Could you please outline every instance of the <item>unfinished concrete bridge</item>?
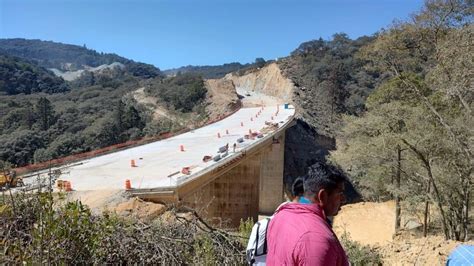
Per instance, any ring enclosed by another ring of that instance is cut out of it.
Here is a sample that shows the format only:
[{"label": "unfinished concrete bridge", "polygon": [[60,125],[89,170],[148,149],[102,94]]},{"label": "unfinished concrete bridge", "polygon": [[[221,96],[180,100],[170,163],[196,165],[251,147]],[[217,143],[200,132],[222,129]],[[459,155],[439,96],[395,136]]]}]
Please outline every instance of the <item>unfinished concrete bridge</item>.
[{"label": "unfinished concrete bridge", "polygon": [[[132,195],[147,200],[188,206],[196,209],[204,216],[216,222],[222,221],[228,224],[237,226],[242,218],[253,217],[255,221],[259,213],[271,214],[283,200],[283,175],[285,130],[293,125],[295,110],[291,105],[286,104],[266,106],[262,105],[258,107],[242,108],[232,115],[220,121],[171,138],[80,161],[63,167],[57,182],[69,181],[74,191],[109,190],[125,190]],[[43,172],[43,179],[48,176]]]},{"label": "unfinished concrete bridge", "polygon": [[[194,208],[204,216],[217,222],[222,221],[235,225],[239,224],[241,218],[253,217],[256,221],[258,213],[271,214],[283,200],[283,183],[285,132],[294,122],[295,109],[290,105],[283,103],[291,101],[294,89],[293,83],[282,75],[277,63],[272,63],[262,68],[240,76],[232,73],[219,80],[208,80],[208,93],[213,96],[212,104],[223,105],[235,100],[240,101],[242,108],[222,120],[180,135],[154,142],[60,166],[61,172],[57,181],[67,181],[78,194],[88,195],[92,191],[122,191],[126,189],[128,193],[146,200],[186,205]],[[49,175],[43,172],[39,177],[46,181]],[[26,178],[25,183],[33,183],[35,178]],[[30,176],[38,176],[37,172]]]}]

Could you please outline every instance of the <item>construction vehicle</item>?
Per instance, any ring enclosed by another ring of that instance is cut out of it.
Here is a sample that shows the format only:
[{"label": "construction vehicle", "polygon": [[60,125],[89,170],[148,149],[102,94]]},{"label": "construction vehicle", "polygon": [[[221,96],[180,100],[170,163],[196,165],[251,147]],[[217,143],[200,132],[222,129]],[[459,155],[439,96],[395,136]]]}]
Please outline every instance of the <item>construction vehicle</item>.
[{"label": "construction vehicle", "polygon": [[4,171],[4,172],[0,174],[0,189],[8,189],[14,187],[22,186],[24,185],[22,177],[17,177],[16,172],[13,170],[9,170],[11,171]]}]

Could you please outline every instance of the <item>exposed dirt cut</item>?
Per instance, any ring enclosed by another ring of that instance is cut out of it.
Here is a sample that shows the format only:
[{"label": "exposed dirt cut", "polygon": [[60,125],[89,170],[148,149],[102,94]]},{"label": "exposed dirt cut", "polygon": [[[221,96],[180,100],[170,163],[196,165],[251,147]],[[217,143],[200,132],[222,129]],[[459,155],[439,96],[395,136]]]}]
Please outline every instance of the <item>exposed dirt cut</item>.
[{"label": "exposed dirt cut", "polygon": [[[403,234],[394,238],[394,241],[378,248],[383,257],[384,263],[388,265],[446,265],[446,261],[448,256],[461,242],[450,240],[446,240],[441,236],[429,236],[425,238],[418,238],[413,235],[409,237],[409,234]],[[474,241],[470,241],[462,244],[474,245]]]},{"label": "exposed dirt cut", "polygon": [[228,114],[237,109],[240,105],[240,101],[235,89],[234,83],[230,80],[220,79],[210,79],[205,81],[205,85],[207,89],[206,102],[209,104],[206,106],[206,110],[210,119],[215,119],[220,116]]},{"label": "exposed dirt cut", "polygon": [[260,93],[267,96],[272,96],[281,100],[281,103],[285,102],[292,103],[291,98],[294,90],[294,86],[291,80],[284,77],[276,63],[272,63],[260,69],[241,76],[239,76],[234,73],[227,74],[223,79],[232,80],[237,90],[244,90],[250,93]]},{"label": "exposed dirt cut", "polygon": [[[462,243],[457,241],[445,240],[443,236],[437,235],[431,235],[425,238],[420,236],[420,227],[410,230],[406,228],[395,234],[394,226],[395,224],[395,205],[393,201],[380,203],[364,202],[343,206],[340,212],[336,217],[334,221],[334,230],[339,237],[345,232],[349,233],[351,239],[356,241],[364,245],[369,245],[376,248],[381,254],[383,259],[384,265],[445,265],[448,256],[456,246]],[[402,224],[410,228],[410,223],[403,221],[408,221],[412,219],[402,213]],[[470,241],[463,244],[473,245],[474,241]]]},{"label": "exposed dirt cut", "polygon": [[366,245],[386,244],[390,242],[395,232],[394,228],[395,218],[394,203],[392,202],[379,203],[367,202],[361,202],[363,203],[351,204],[343,206],[340,212],[334,219],[334,230],[338,235],[342,235],[344,231],[349,232],[352,239]]},{"label": "exposed dirt cut", "polygon": [[152,115],[153,119],[157,120],[162,117],[168,117],[171,115],[167,110],[167,109],[162,106],[161,107],[158,103],[158,99],[155,97],[148,95],[146,95],[144,86],[142,87],[132,92],[132,96],[135,101],[143,106],[152,113]]}]

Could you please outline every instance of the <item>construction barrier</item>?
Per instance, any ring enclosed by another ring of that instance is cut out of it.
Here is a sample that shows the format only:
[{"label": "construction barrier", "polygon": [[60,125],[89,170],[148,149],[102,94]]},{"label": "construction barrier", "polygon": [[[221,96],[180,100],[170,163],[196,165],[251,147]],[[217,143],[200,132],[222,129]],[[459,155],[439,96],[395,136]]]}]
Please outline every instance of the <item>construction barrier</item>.
[{"label": "construction barrier", "polygon": [[183,174],[190,175],[191,174],[190,169],[190,167],[183,167],[181,173]]}]

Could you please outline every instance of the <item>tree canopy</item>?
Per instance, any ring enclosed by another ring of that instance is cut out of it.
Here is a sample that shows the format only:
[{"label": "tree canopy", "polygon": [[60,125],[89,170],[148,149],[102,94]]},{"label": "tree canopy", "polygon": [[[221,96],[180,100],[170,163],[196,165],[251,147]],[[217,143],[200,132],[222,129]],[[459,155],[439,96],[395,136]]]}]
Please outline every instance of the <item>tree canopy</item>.
[{"label": "tree canopy", "polygon": [[27,94],[39,92],[53,93],[69,91],[69,87],[62,78],[56,76],[51,72],[39,66],[35,63],[30,61],[24,60],[20,58],[6,55],[0,54],[0,94],[14,95],[22,93]]},{"label": "tree canopy", "polygon": [[469,207],[472,203],[473,180],[472,131],[474,121],[472,117],[473,93],[471,72],[474,53],[467,51],[472,47],[473,37],[471,16],[472,6],[466,1],[451,1],[428,1],[422,11],[415,15],[412,22],[398,23],[378,35],[376,40],[361,49],[360,55],[368,59],[372,68],[390,75],[368,98],[366,103],[367,111],[359,117],[345,116],[345,124],[338,140],[338,150],[331,153],[331,159],[345,168],[352,176],[365,196],[369,198],[402,198],[418,207],[420,202],[425,202],[424,212],[425,234],[429,205],[434,205],[440,214],[439,222],[446,238],[464,240],[468,238],[470,224]]}]

